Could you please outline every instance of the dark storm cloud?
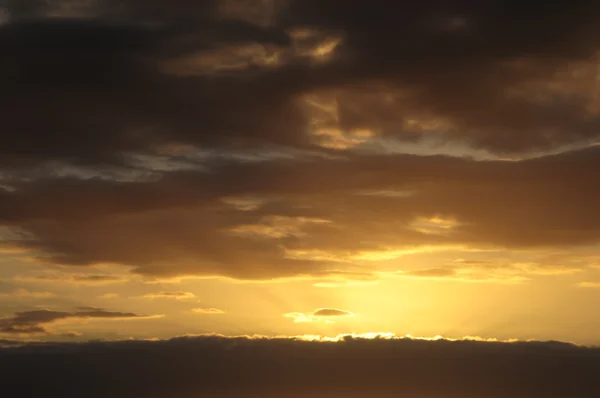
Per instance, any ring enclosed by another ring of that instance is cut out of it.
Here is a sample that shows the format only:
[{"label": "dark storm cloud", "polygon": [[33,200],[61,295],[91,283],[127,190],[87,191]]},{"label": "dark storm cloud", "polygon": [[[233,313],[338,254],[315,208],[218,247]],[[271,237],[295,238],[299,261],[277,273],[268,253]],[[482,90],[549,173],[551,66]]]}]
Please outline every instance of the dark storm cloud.
[{"label": "dark storm cloud", "polygon": [[183,53],[206,51],[214,46],[239,43],[285,44],[287,38],[284,33],[273,33],[242,23],[202,24],[198,27],[155,28],[100,20],[54,18],[29,20],[0,26],[0,48],[5,57],[2,66],[2,85],[5,89],[0,97],[3,124],[0,131],[4,144],[0,153],[0,159],[10,163],[29,162],[52,159],[94,162],[113,161],[124,152],[153,150],[168,143],[223,144],[246,137],[259,145],[270,135],[269,142],[287,142],[290,135],[273,131],[282,127],[282,117],[291,123],[290,134],[302,125],[294,126],[299,117],[291,114],[290,101],[277,95],[277,87],[256,89],[257,82],[242,78],[180,78],[159,72],[159,63]]},{"label": "dark storm cloud", "polygon": [[98,308],[86,307],[74,312],[55,311],[47,310],[37,310],[21,312],[17,312],[13,316],[5,318],[0,318],[0,333],[15,334],[44,334],[49,332],[46,328],[47,325],[57,321],[69,319],[132,319],[139,318],[144,316],[133,313],[117,312],[108,311]]},{"label": "dark storm cloud", "polygon": [[348,338],[338,343],[305,342],[289,339],[253,340],[238,338],[205,337],[201,338],[182,338],[165,341],[98,342],[82,344],[38,344],[15,348],[5,348],[0,351],[0,379],[4,388],[20,392],[21,396],[75,397],[84,396],[93,398],[142,396],[159,398],[168,397],[181,398],[201,395],[208,397],[256,397],[361,396],[379,397],[414,396],[432,398],[473,398],[478,397],[501,398],[566,398],[570,397],[595,398],[600,392],[596,379],[600,358],[599,349],[578,347],[560,343],[485,343],[464,341],[368,340]]},{"label": "dark storm cloud", "polygon": [[[430,134],[499,152],[526,151],[590,139],[597,135],[598,109],[594,88],[596,69],[591,61],[597,52],[600,32],[596,23],[600,8],[591,2],[552,3],[544,8],[515,1],[455,2],[429,1],[414,3],[322,1],[293,1],[269,7],[280,9],[270,26],[261,26],[240,18],[224,17],[219,9],[235,7],[234,1],[185,2],[147,1],[100,2],[85,19],[45,18],[38,12],[36,18],[15,19],[0,27],[0,50],[3,54],[0,105],[2,147],[0,157],[4,163],[37,162],[50,159],[93,162],[115,161],[125,152],[153,151],[168,143],[252,147],[271,144],[309,146],[310,119],[301,103],[303,94],[323,95],[337,102],[336,126],[347,131],[362,129],[413,140]],[[294,52],[294,32],[302,28],[306,31],[333,32],[343,40],[330,62],[315,64]],[[239,57],[243,67],[225,70],[219,64],[224,52]],[[257,64],[272,50],[282,62],[268,69]],[[164,66],[183,63],[192,71],[183,76]],[[217,75],[193,72],[211,60]],[[249,13],[266,2],[255,2],[245,6]],[[28,2],[31,10],[44,2]]]},{"label": "dark storm cloud", "polygon": [[[595,23],[600,7],[584,1],[569,3],[554,2],[543,7],[516,1],[453,1],[427,1],[415,3],[398,2],[393,5],[384,0],[347,2],[314,0],[292,2],[289,20],[301,21],[310,25],[337,29],[345,33],[341,59],[333,68],[338,76],[359,81],[377,81],[385,87],[384,92],[391,95],[388,101],[370,102],[360,99],[360,92],[345,97],[341,89],[340,124],[346,127],[374,127],[387,134],[407,136],[404,122],[414,118],[423,122],[442,121],[442,127],[432,129],[450,139],[459,139],[494,151],[507,152],[549,147],[597,135],[598,111],[590,111],[584,104],[594,96],[595,88],[576,88],[583,79],[594,86],[597,74],[595,63],[588,69],[578,69],[578,61],[585,63],[593,58],[598,50],[600,31]],[[572,78],[575,73],[580,73],[581,80]]]}]

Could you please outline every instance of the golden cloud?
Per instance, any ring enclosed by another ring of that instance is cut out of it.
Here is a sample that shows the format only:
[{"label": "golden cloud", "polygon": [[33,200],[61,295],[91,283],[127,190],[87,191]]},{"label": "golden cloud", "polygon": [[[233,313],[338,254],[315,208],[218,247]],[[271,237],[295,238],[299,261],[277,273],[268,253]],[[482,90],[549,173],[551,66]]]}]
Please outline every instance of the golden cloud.
[{"label": "golden cloud", "polygon": [[219,315],[224,314],[226,313],[222,310],[215,308],[196,308],[192,309],[192,312],[199,314],[208,315]]},{"label": "golden cloud", "polygon": [[329,324],[334,323],[334,319],[342,318],[347,317],[353,317],[357,315],[349,311],[331,308],[321,308],[309,313],[292,312],[282,315],[287,318],[291,318],[296,323],[324,322]]}]

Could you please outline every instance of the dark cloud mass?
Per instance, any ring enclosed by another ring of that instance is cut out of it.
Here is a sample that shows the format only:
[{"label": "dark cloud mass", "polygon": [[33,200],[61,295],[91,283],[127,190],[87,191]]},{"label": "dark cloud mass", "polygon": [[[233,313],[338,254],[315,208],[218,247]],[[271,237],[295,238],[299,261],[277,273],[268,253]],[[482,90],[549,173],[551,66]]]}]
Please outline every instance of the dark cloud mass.
[{"label": "dark cloud mass", "polygon": [[133,341],[125,342],[98,342],[83,344],[41,344],[0,350],[0,379],[4,388],[20,392],[20,396],[75,397],[129,397],[134,396],[188,398],[199,396],[214,397],[347,397],[381,397],[414,396],[430,398],[536,398],[597,397],[600,392],[596,379],[600,357],[597,349],[578,347],[560,343],[495,343],[401,340],[362,340],[349,337],[338,343],[322,343],[299,341],[290,339],[254,340],[243,338],[198,337],[156,342]]},{"label": "dark cloud mass", "polygon": [[[334,258],[301,255],[311,251],[328,252],[332,257],[371,251],[409,248],[421,245],[469,245],[482,248],[528,248],[565,247],[596,243],[600,237],[600,221],[595,212],[600,193],[593,182],[600,158],[595,148],[517,162],[495,161],[478,162],[451,157],[402,155],[380,156],[349,155],[343,159],[271,161],[249,164],[232,163],[208,172],[173,172],[156,181],[131,183],[65,178],[36,180],[0,197],[5,223],[18,227],[15,243],[39,251],[43,259],[62,264],[85,265],[108,262],[133,266],[142,274],[170,276],[192,274],[258,278],[313,274],[335,269]],[[233,196],[265,198],[265,202],[250,210],[241,210],[221,199]],[[419,228],[419,220],[435,218],[450,223],[448,228],[437,230],[435,222],[426,228]],[[405,195],[376,194],[387,190],[409,193]]]},{"label": "dark cloud mass", "polygon": [[[0,86],[0,225],[12,231],[3,244],[31,249],[44,262],[76,266],[110,263],[132,266],[135,272],[152,276],[213,275],[252,279],[340,273],[339,260],[350,261],[359,254],[427,245],[464,245],[482,248],[538,248],[595,244],[600,238],[600,220],[595,209],[600,193],[595,182],[600,148],[592,145],[598,134],[597,64],[600,7],[589,1],[554,2],[543,7],[514,1],[427,1],[417,2],[305,0],[165,2],[100,0],[88,3],[29,1],[9,2],[0,28]],[[435,156],[437,145],[487,151],[488,160]],[[405,145],[422,145],[422,155],[400,153]],[[250,209],[234,205],[231,199],[257,201]]]},{"label": "dark cloud mass", "polygon": [[[363,128],[387,135],[416,139],[425,125],[440,125],[433,133],[451,140],[460,140],[498,152],[525,151],[594,138],[598,123],[594,89],[588,84],[595,79],[595,65],[589,61],[595,56],[600,33],[595,22],[600,8],[589,2],[554,3],[548,7],[524,6],[515,1],[493,1],[480,4],[469,1],[444,2],[436,1],[391,5],[386,1],[286,1],[269,26],[257,25],[226,11],[238,1],[181,3],[122,1],[116,8],[112,1],[102,1],[84,18],[44,18],[42,13],[29,13],[36,18],[15,18],[0,28],[0,47],[4,56],[2,76],[2,157],[9,161],[60,159],[79,160],[108,159],[130,151],[150,151],[168,143],[254,147],[269,144],[308,145],[310,122],[298,102],[304,94],[318,93],[337,100],[337,127],[349,130]],[[299,29],[332,32],[343,39],[332,62],[314,65],[295,51],[293,33]],[[164,66],[189,60],[184,77]],[[219,62],[224,51],[237,56],[238,67]],[[263,65],[271,50],[280,62],[270,68]],[[201,73],[206,62],[213,62],[212,73]]]}]

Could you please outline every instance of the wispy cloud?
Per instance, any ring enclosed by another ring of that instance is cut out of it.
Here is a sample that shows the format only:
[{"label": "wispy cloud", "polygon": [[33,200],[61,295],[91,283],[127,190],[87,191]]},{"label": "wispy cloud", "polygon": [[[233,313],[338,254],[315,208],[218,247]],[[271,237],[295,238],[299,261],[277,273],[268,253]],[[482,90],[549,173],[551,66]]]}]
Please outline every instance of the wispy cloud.
[{"label": "wispy cloud", "polygon": [[35,298],[40,299],[53,298],[57,296],[54,293],[45,291],[41,292],[34,292],[26,289],[20,288],[8,293],[0,293],[0,297],[29,298]]},{"label": "wispy cloud", "polygon": [[293,312],[282,315],[287,318],[293,319],[294,323],[304,323],[317,322],[334,323],[334,319],[342,318],[347,317],[353,317],[356,315],[350,311],[331,308],[321,308],[309,313]]},{"label": "wispy cloud", "polygon": [[0,318],[0,333],[20,335],[39,334],[53,334],[47,327],[58,322],[65,323],[80,320],[122,320],[145,319],[159,318],[163,315],[144,315],[128,312],[115,312],[93,307],[82,307],[75,311],[70,312],[64,311],[40,310],[18,312],[11,316],[4,318]]},{"label": "wispy cloud", "polygon": [[66,283],[76,285],[84,285],[88,286],[97,285],[104,285],[129,282],[129,279],[123,275],[93,274],[84,274],[62,273],[49,272],[41,275],[23,275],[15,277],[15,281],[30,283]]},{"label": "wispy cloud", "polygon": [[437,267],[416,269],[414,270],[403,270],[393,273],[382,273],[382,275],[395,276],[414,279],[435,280],[443,280],[469,282],[513,284],[517,284],[529,281],[534,277],[538,276],[555,276],[575,274],[584,270],[581,266],[572,265],[568,266],[562,265],[547,264],[536,262],[514,262],[503,260],[471,260],[469,261],[460,259],[454,261],[450,264]]},{"label": "wispy cloud", "polygon": [[196,295],[190,292],[175,291],[177,292],[163,292],[151,293],[143,295],[142,298],[151,300],[158,299],[166,299],[181,300],[192,299],[196,297]]},{"label": "wispy cloud", "polygon": [[225,314],[225,311],[215,308],[195,308],[191,310],[191,311],[197,314],[210,315],[218,315]]}]

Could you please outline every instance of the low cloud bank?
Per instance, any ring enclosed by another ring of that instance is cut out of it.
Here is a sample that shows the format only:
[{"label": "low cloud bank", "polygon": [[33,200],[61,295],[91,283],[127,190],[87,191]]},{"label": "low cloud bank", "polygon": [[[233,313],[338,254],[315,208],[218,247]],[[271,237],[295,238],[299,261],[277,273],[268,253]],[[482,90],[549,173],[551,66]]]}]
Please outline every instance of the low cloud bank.
[{"label": "low cloud bank", "polygon": [[211,337],[186,337],[163,341],[92,342],[80,344],[45,343],[0,349],[0,384],[7,390],[20,392],[17,396],[74,397],[228,397],[316,397],[400,397],[447,398],[484,397],[541,398],[562,397],[592,398],[600,396],[600,386],[597,382],[597,371],[600,367],[600,349],[579,347],[563,343],[549,342],[496,343],[468,341],[426,341],[406,339],[360,339],[348,337],[338,342],[312,342],[295,339],[268,339]]}]

